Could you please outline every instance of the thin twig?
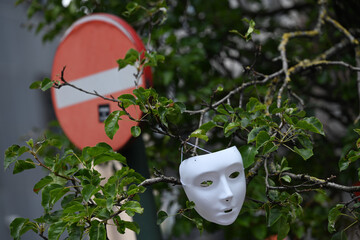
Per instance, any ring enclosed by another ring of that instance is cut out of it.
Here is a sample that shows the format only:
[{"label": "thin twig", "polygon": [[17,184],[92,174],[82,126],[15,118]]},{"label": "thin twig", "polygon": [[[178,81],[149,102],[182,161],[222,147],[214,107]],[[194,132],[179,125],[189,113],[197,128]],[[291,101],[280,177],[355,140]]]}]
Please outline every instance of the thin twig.
[{"label": "thin twig", "polygon": [[290,177],[294,180],[305,180],[320,185],[321,188],[330,188],[332,189],[339,190],[347,192],[353,192],[360,191],[360,186],[347,186],[339,184],[325,180],[321,179],[305,174],[296,174],[288,172],[283,172],[282,175],[286,175]]},{"label": "thin twig", "polygon": [[255,163],[255,164],[248,172],[246,178],[246,183],[249,184],[252,179],[257,175],[258,171],[264,163],[264,158],[259,158]]},{"label": "thin twig", "polygon": [[280,70],[270,75],[266,75],[262,80],[247,82],[229,92],[226,96],[211,105],[199,110],[187,110],[184,112],[191,114],[191,115],[209,111],[210,110],[215,108],[225,102],[235,94],[250,86],[258,84],[258,85],[262,85],[275,78],[283,73],[283,69]]},{"label": "thin twig", "polygon": [[[202,112],[200,115],[199,123],[198,128],[200,128],[203,123],[204,117],[205,112]],[[193,149],[193,153],[196,154],[197,147],[199,143],[199,138],[195,138],[195,142],[194,146],[195,145]]]},{"label": "thin twig", "polygon": [[158,183],[162,182],[163,183],[170,183],[174,185],[181,185],[181,184],[180,180],[174,177],[169,177],[162,175],[161,175],[158,177],[152,178],[144,180],[143,182],[138,185],[139,186],[144,186],[144,187],[152,185]]},{"label": "thin twig", "polygon": [[66,66],[64,66],[61,72],[61,76],[60,78],[62,83],[60,84],[55,83],[54,86],[54,87],[59,89],[64,86],[69,86],[77,90],[85,93],[91,95],[99,97],[105,100],[111,101],[114,102],[121,103],[121,101],[117,99],[113,98],[109,98],[102,95],[98,93],[94,90],[93,92],[88,91],[78,87],[66,81],[64,77],[64,73],[66,68]]}]

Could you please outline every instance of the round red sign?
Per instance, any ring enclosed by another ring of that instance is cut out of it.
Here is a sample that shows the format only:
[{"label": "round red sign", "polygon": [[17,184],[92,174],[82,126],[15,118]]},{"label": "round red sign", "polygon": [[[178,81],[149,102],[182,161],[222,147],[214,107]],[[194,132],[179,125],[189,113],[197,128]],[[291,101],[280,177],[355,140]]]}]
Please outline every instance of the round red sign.
[{"label": "round red sign", "polygon": [[[94,14],[82,18],[77,21],[67,30],[56,51],[52,71],[52,80],[60,80],[61,72],[65,65],[64,80],[82,89],[92,92],[96,92],[106,97],[116,97],[122,94],[131,93],[135,88],[135,77],[136,69],[132,66],[128,66],[118,71],[117,59],[124,58],[129,49],[133,48],[140,52],[145,50],[143,43],[133,28],[120,18],[109,14]],[[119,122],[119,129],[112,140],[107,137],[104,127],[104,121],[110,112],[119,109],[117,103],[104,100],[98,97],[84,93],[68,86],[51,90],[54,109],[58,120],[65,133],[75,146],[81,149],[86,146],[93,146],[100,142],[106,142],[116,150],[120,149],[131,137],[130,127],[138,124],[125,118]],[[147,68],[140,80],[138,87],[145,87],[151,86],[151,70]],[[127,109],[133,117],[138,118],[142,115],[138,107],[132,106]]]}]

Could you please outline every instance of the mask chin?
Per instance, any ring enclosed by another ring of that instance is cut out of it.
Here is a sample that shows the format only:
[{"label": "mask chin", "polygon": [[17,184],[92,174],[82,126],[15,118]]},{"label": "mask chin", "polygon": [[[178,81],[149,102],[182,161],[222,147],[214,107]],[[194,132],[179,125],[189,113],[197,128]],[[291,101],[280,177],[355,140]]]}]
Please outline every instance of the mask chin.
[{"label": "mask chin", "polygon": [[222,225],[230,225],[235,221],[242,207],[245,198],[246,190],[246,183],[242,158],[238,150],[235,146],[230,148],[216,152],[192,157],[182,161],[179,168],[180,178],[185,192],[189,200],[195,202],[195,210],[206,220]]}]

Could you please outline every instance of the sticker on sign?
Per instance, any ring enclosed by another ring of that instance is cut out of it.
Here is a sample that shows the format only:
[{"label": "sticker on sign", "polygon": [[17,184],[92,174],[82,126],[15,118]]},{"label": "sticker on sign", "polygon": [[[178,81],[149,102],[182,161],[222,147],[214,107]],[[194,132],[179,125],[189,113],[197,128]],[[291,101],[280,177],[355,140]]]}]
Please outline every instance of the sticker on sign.
[{"label": "sticker on sign", "polygon": [[[64,79],[73,85],[89,92],[95,92],[108,98],[130,93],[135,89],[135,80],[136,68],[130,65],[118,71],[117,59],[124,58],[129,49],[135,49],[140,52],[145,50],[143,43],[133,28],[120,18],[109,14],[93,14],[80,19],[67,30],[57,49],[54,59],[51,79],[58,80],[60,74],[65,65]],[[98,97],[80,91],[71,87],[66,86],[59,89],[52,89],[52,97],[55,113],[65,133],[76,146],[81,149],[86,146],[93,146],[100,142],[106,142],[116,151],[127,143],[131,137],[130,128],[138,124],[124,118],[119,124],[119,129],[111,141],[106,135],[104,128],[104,120],[109,113],[119,109],[116,102],[110,102]],[[146,88],[151,85],[151,70],[147,67],[137,86]],[[130,115],[136,118],[141,117],[141,111],[135,106],[128,109]]]}]

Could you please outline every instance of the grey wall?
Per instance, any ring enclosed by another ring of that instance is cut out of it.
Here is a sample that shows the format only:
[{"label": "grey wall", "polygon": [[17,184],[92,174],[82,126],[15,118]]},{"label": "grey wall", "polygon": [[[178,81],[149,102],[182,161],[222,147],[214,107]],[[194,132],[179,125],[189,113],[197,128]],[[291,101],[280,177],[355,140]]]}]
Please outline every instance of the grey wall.
[{"label": "grey wall", "polygon": [[[13,239],[10,237],[8,225],[11,218],[18,216],[32,219],[38,217],[42,214],[42,210],[39,196],[32,192],[32,187],[44,174],[41,170],[20,173],[16,175],[12,175],[12,169],[3,170],[4,151],[13,144],[24,144],[25,140],[36,135],[36,129],[43,129],[53,117],[49,95],[38,90],[30,90],[29,85],[33,82],[50,76],[53,56],[57,45],[57,41],[50,43],[43,44],[41,40],[41,36],[36,36],[33,31],[29,31],[22,26],[28,22],[26,16],[26,10],[24,6],[15,7],[13,0],[0,0],[0,79],[1,83],[0,92],[0,185],[0,238],[3,240]],[[38,239],[40,238],[30,234],[23,239]]]}]

